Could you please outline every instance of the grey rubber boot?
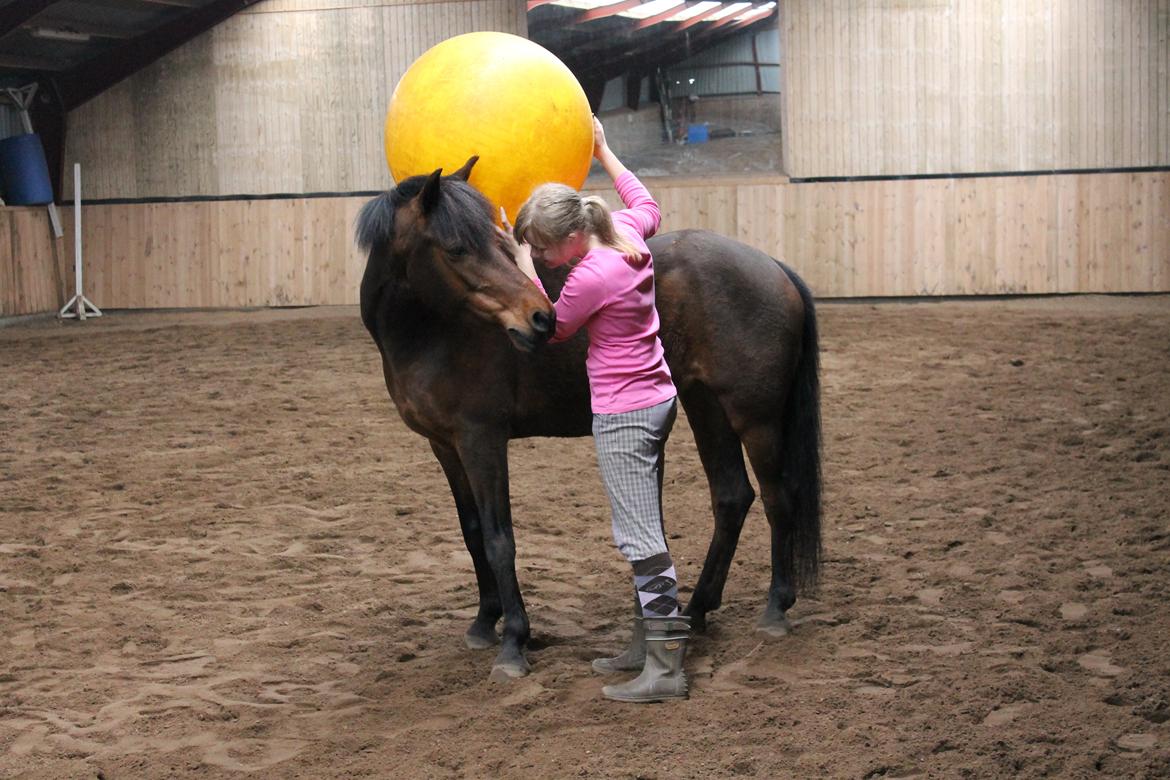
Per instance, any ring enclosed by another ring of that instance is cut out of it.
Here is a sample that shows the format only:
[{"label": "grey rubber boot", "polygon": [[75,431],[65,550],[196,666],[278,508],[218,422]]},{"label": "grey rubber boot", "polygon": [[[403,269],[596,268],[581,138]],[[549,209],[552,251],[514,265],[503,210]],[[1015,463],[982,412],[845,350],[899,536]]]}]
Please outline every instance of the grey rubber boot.
[{"label": "grey rubber boot", "polygon": [[683,665],[690,627],[690,618],[685,616],[666,618],[645,618],[643,622],[645,634],[646,657],[642,672],[637,678],[626,683],[602,687],[604,697],[617,701],[639,703],[688,698],[688,687]]},{"label": "grey rubber boot", "polygon": [[592,661],[592,667],[595,672],[607,674],[623,671],[640,671],[643,667],[646,655],[644,620],[640,615],[636,615],[633,619],[632,637],[629,647],[618,656],[607,658],[597,658]]},{"label": "grey rubber boot", "polygon": [[633,618],[631,642],[628,648],[617,656],[610,658],[600,658],[592,660],[592,667],[595,672],[606,674],[624,671],[641,671],[645,658],[645,644],[643,620],[640,596],[636,588],[633,592]]}]

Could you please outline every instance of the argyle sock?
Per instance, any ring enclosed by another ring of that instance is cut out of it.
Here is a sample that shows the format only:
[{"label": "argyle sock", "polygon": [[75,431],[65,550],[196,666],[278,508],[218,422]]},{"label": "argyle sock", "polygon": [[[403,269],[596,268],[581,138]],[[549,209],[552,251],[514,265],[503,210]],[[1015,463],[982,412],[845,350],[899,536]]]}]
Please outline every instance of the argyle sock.
[{"label": "argyle sock", "polygon": [[677,575],[669,552],[664,552],[642,560],[633,562],[634,579],[643,617],[655,618],[660,617],[669,617],[678,615],[678,600]]}]

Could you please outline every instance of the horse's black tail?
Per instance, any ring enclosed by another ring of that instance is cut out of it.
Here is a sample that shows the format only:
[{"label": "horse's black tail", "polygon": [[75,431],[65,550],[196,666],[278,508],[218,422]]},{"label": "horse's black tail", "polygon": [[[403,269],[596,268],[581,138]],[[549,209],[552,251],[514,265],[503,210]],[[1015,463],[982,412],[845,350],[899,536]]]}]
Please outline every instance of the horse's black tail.
[{"label": "horse's black tail", "polygon": [[389,243],[393,236],[393,221],[394,211],[391,192],[385,192],[372,199],[363,206],[357,218],[355,225],[355,241],[361,250],[368,253],[375,247]]},{"label": "horse's black tail", "polygon": [[793,270],[781,264],[799,292],[804,307],[804,320],[799,357],[796,365],[793,384],[783,409],[782,428],[784,438],[782,456],[783,477],[791,503],[791,528],[790,543],[782,553],[781,563],[795,587],[813,587],[818,577],[821,552],[821,431],[818,333],[813,295],[803,280]]}]

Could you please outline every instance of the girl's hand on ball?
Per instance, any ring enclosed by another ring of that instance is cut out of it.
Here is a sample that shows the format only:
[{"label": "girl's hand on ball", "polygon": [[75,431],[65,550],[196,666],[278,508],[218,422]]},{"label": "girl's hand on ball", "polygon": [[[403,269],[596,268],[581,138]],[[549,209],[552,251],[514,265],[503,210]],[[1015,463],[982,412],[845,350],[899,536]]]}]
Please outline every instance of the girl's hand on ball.
[{"label": "girl's hand on ball", "polygon": [[595,115],[593,118],[594,146],[594,157],[598,159],[607,147],[604,130],[602,125]]},{"label": "girl's hand on ball", "polygon": [[616,182],[617,178],[627,170],[607,144],[603,127],[597,117],[593,115],[594,143],[594,157],[602,166],[611,179]]}]

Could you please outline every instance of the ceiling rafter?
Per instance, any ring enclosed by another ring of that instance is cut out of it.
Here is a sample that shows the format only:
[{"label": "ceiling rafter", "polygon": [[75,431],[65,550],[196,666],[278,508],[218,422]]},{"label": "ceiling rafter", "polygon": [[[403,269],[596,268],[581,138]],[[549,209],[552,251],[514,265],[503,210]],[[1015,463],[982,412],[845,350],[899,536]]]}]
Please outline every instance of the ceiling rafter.
[{"label": "ceiling rafter", "polygon": [[[695,0],[685,0],[641,19],[624,13],[650,4],[651,0],[626,0],[584,9],[580,3],[540,2],[532,1],[534,10],[529,19],[529,36],[559,56],[570,68],[595,78],[597,73],[614,71],[606,62],[614,56],[628,62],[633,55],[674,46],[677,41],[692,41],[699,35],[722,29],[740,30],[761,20],[775,17],[778,13],[776,3],[745,0],[722,0],[710,7]],[[597,32],[585,27],[590,23],[603,24]],[[670,21],[681,15],[686,18]]]},{"label": "ceiling rafter", "polygon": [[700,23],[708,20],[708,18],[724,10],[722,5],[718,5],[705,11],[679,23],[677,27],[674,28],[674,32],[680,32],[696,25]]},{"label": "ceiling rafter", "polygon": [[665,42],[657,35],[646,36],[636,44],[625,42],[605,48],[582,51],[576,56],[566,60],[566,64],[580,80],[592,82],[611,79],[632,71],[649,71],[656,67],[666,67],[699,53],[752,27],[768,21],[776,12],[748,20],[742,27],[738,25],[714,26],[672,37]]},{"label": "ceiling rafter", "polygon": [[53,4],[57,0],[14,0],[3,7],[3,14],[0,18],[0,39],[26,23]]},{"label": "ceiling rafter", "polygon": [[[47,13],[38,18],[36,26],[69,31],[104,38],[123,40],[133,39],[145,32],[140,29],[103,24],[86,21],[79,21],[57,16]],[[26,29],[34,26],[30,24],[25,24]]]},{"label": "ceiling rafter", "polygon": [[731,25],[729,29],[738,29],[753,24],[758,21],[769,18],[777,12],[775,8],[771,9],[765,14],[765,9],[761,8],[751,12],[747,12],[746,16],[735,21]]},{"label": "ceiling rafter", "polygon": [[57,71],[66,67],[59,62],[47,58],[27,56],[0,54],[0,68],[7,68],[25,71]]},{"label": "ceiling rafter", "polygon": [[708,29],[716,29],[741,21],[745,21],[745,16],[754,13],[760,13],[767,3],[747,8],[737,14],[731,14],[713,21]]},{"label": "ceiling rafter", "polygon": [[641,0],[626,0],[611,5],[598,7],[582,13],[573,19],[573,23],[579,24],[610,17],[631,9],[643,4]]},{"label": "ceiling rafter", "polygon": [[639,21],[633,25],[633,30],[640,30],[664,22],[673,17],[697,4],[697,0],[694,2],[685,2],[680,6],[674,6],[661,13],[646,18]]}]

